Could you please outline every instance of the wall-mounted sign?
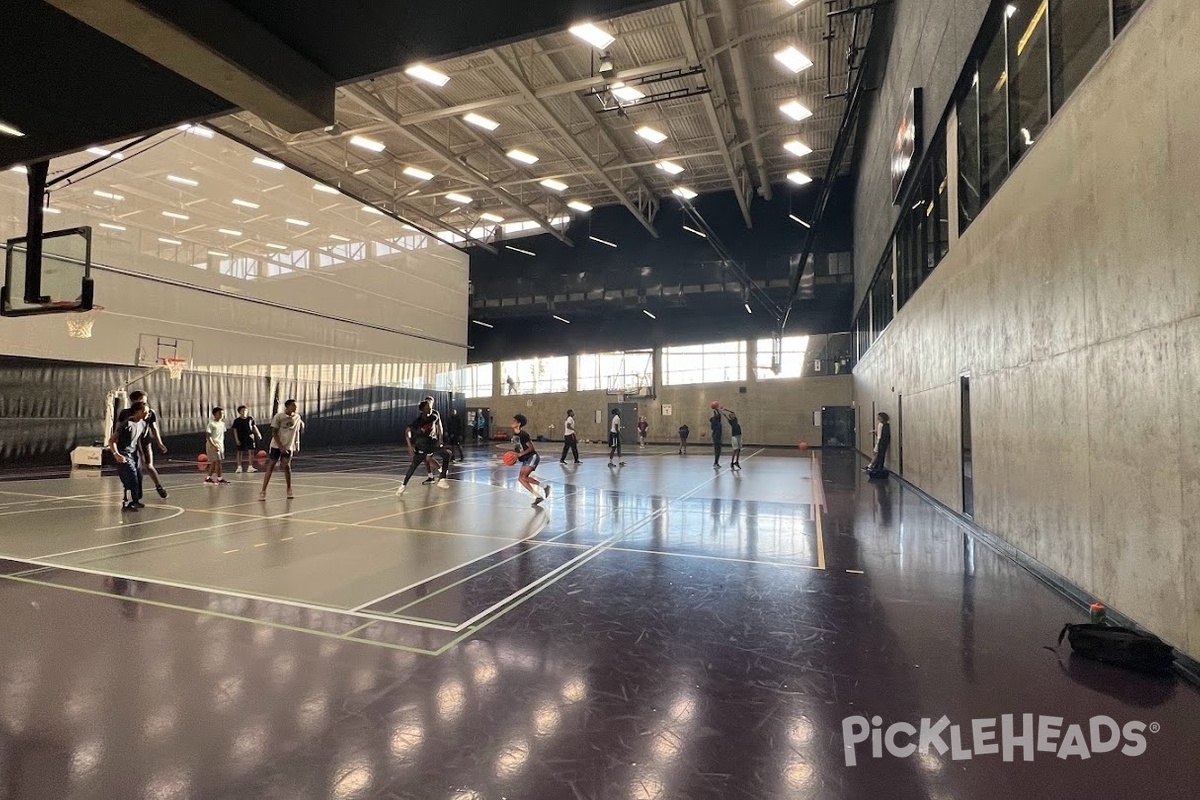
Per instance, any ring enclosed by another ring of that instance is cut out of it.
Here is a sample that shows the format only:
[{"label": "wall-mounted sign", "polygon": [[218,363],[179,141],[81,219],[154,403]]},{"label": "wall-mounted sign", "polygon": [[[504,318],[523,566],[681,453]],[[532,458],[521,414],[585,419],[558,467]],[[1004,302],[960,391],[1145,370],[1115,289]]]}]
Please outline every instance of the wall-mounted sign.
[{"label": "wall-mounted sign", "polygon": [[673,416],[673,405],[669,404],[661,404],[661,412],[662,416]]},{"label": "wall-mounted sign", "polygon": [[893,203],[899,203],[901,190],[919,155],[922,139],[922,88],[914,88],[911,93],[905,106],[904,111],[898,126],[891,156],[890,172],[892,181]]}]

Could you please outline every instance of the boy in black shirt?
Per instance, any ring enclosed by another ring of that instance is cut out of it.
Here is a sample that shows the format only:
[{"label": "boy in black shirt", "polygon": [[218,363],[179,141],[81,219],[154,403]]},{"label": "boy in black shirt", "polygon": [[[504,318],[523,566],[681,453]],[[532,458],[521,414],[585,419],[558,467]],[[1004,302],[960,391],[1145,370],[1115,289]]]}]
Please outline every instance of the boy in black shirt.
[{"label": "boy in black shirt", "polygon": [[438,421],[430,401],[426,400],[419,405],[419,415],[405,430],[405,439],[412,461],[402,482],[395,493],[398,497],[405,492],[408,482],[421,464],[436,455],[442,458],[440,480],[436,481],[439,488],[449,488],[447,477],[449,462],[451,455],[449,450],[441,447],[435,437]]},{"label": "boy in black shirt", "polygon": [[452,453],[457,449],[459,462],[464,460],[465,456],[462,449],[462,445],[464,441],[464,420],[459,416],[457,408],[451,408],[451,415],[446,421],[446,427],[447,443],[450,447]]},{"label": "boy in black shirt", "polygon": [[[161,437],[158,425],[158,418],[155,410],[149,406],[147,397],[144,391],[137,390],[128,394],[131,405],[139,402],[145,404],[145,431],[140,440],[139,458],[141,467],[153,480],[157,493],[164,499],[168,497],[168,492],[163,486],[158,472],[154,464],[153,448],[157,447],[161,453],[166,453],[167,449]],[[131,414],[131,409],[124,409],[118,414],[117,423],[125,421]]]},{"label": "boy in black shirt", "polygon": [[118,473],[128,498],[123,498],[122,511],[136,511],[142,509],[141,443],[146,431],[146,419],[147,408],[145,402],[135,402],[126,413],[122,413],[112,432],[107,444],[118,465]]},{"label": "boy in black shirt", "polygon": [[731,462],[731,469],[740,470],[740,455],[742,448],[742,429],[735,412],[728,410],[724,410],[724,414],[728,419],[731,431],[731,447],[732,451]]},{"label": "boy in black shirt", "polygon": [[714,401],[712,417],[710,419],[710,425],[712,432],[712,441],[714,452],[714,468],[720,468],[719,461],[722,449],[722,413]]},{"label": "boy in black shirt", "polygon": [[[534,496],[533,506],[538,506],[550,496],[550,485],[541,483],[531,475],[540,463],[540,457],[533,446],[531,436],[524,429],[528,422],[527,418],[522,414],[518,414],[513,417],[512,427],[518,442],[518,450],[517,455],[521,468],[518,482]],[[540,495],[536,487],[543,489]]]},{"label": "boy in black shirt", "polygon": [[685,423],[679,427],[678,431],[680,443],[679,454],[683,455],[686,454],[686,449],[690,432],[689,426]]},{"label": "boy in black shirt", "polygon": [[243,454],[245,454],[246,460],[245,473],[254,473],[258,471],[252,466],[254,453],[261,436],[253,417],[249,415],[247,407],[243,405],[237,408],[237,415],[232,424],[235,445],[236,473],[243,472],[242,462]]}]

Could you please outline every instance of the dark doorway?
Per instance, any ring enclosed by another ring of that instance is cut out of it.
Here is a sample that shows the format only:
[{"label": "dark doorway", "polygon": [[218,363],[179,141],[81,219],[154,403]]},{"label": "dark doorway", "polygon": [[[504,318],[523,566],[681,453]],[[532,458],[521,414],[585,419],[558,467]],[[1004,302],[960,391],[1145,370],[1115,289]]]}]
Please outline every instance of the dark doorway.
[{"label": "dark doorway", "polygon": [[896,430],[897,452],[897,473],[903,476],[903,460],[904,456],[903,443],[903,399],[902,395],[897,395],[897,419]]},{"label": "dark doorway", "polygon": [[821,408],[821,420],[822,448],[849,448],[855,445],[855,409],[851,407],[826,407]]},{"label": "dark doorway", "polygon": [[973,481],[970,401],[970,378],[968,374],[960,377],[961,397],[961,431],[962,453],[962,508],[964,515],[973,516]]},{"label": "dark doorway", "polygon": [[605,423],[606,439],[608,433],[611,429],[612,413],[614,409],[618,410],[621,420],[621,441],[623,446],[629,444],[636,443],[637,439],[638,404],[626,402],[608,402],[607,407],[607,415]]},{"label": "dark doorway", "polygon": [[492,433],[490,428],[491,422],[491,414],[489,408],[474,408],[467,411],[467,426],[469,433],[469,439],[476,442],[488,439]]}]

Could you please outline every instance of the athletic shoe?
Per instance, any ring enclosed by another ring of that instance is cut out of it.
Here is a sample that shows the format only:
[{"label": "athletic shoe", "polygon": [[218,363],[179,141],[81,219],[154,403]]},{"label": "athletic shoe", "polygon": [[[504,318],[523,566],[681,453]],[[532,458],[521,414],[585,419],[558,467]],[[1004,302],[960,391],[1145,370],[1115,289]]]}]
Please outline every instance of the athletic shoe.
[{"label": "athletic shoe", "polygon": [[267,499],[266,492],[264,491],[260,491],[258,499],[261,501],[265,501]]},{"label": "athletic shoe", "polygon": [[156,490],[160,497],[164,499],[168,497],[168,493],[166,489],[160,484],[156,486]]},{"label": "athletic shoe", "polygon": [[448,489],[450,485],[447,479],[443,478],[436,483],[438,488],[443,489]]},{"label": "athletic shoe", "polygon": [[720,464],[718,463],[714,463],[713,466],[714,469],[718,469],[720,468]]},{"label": "athletic shoe", "polygon": [[532,506],[537,507],[543,502],[544,498],[542,497],[535,497],[532,503]]},{"label": "athletic shoe", "polygon": [[543,484],[543,488],[544,498],[548,500],[551,492],[551,487],[547,484]]},{"label": "athletic shoe", "polygon": [[397,488],[395,495],[399,496],[403,495],[406,489],[406,485],[402,484]]},{"label": "athletic shoe", "polygon": [[145,505],[139,501],[137,501],[129,504],[133,510],[139,510],[145,507]]},{"label": "athletic shoe", "polygon": [[257,473],[260,471],[251,466],[247,466],[245,470],[246,473]]},{"label": "athletic shoe", "polygon": [[290,490],[286,495],[286,499],[290,500],[294,499],[294,496]]},{"label": "athletic shoe", "polygon": [[437,479],[431,475],[425,479],[422,483],[422,485],[426,485],[435,483]]},{"label": "athletic shoe", "polygon": [[204,482],[207,484],[215,484],[218,482],[213,478],[211,477],[207,477]]},{"label": "athletic shoe", "polygon": [[230,482],[223,478],[221,478],[217,480],[218,485],[219,484],[229,484]]},{"label": "athletic shoe", "polygon": [[123,503],[121,510],[124,511],[137,511],[140,509],[136,505],[128,503]]},{"label": "athletic shoe", "polygon": [[[564,465],[568,463],[564,460],[560,460],[560,462],[559,463]],[[578,463],[577,461],[576,463]]]},{"label": "athletic shoe", "polygon": [[579,460],[575,460],[574,463],[575,464],[577,465],[583,463]]},{"label": "athletic shoe", "polygon": [[235,470],[235,474],[240,474],[243,472],[243,468],[241,466],[237,466]]},{"label": "athletic shoe", "polygon": [[619,462],[619,466],[625,466],[627,462],[621,461]]},{"label": "athletic shoe", "polygon": [[615,466],[613,462],[609,461],[607,466],[611,468],[612,468]]}]

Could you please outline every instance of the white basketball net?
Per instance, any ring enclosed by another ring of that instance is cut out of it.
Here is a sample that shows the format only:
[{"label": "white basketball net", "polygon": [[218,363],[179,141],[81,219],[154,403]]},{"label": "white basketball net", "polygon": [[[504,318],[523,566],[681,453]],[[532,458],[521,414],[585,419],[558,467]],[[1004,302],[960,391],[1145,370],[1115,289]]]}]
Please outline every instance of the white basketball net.
[{"label": "white basketball net", "polygon": [[163,365],[168,369],[170,380],[180,380],[187,363],[187,359],[166,359]]},{"label": "white basketball net", "polygon": [[69,337],[79,339],[86,339],[92,337],[93,325],[97,316],[97,312],[94,310],[85,312],[69,314],[66,319]]}]

